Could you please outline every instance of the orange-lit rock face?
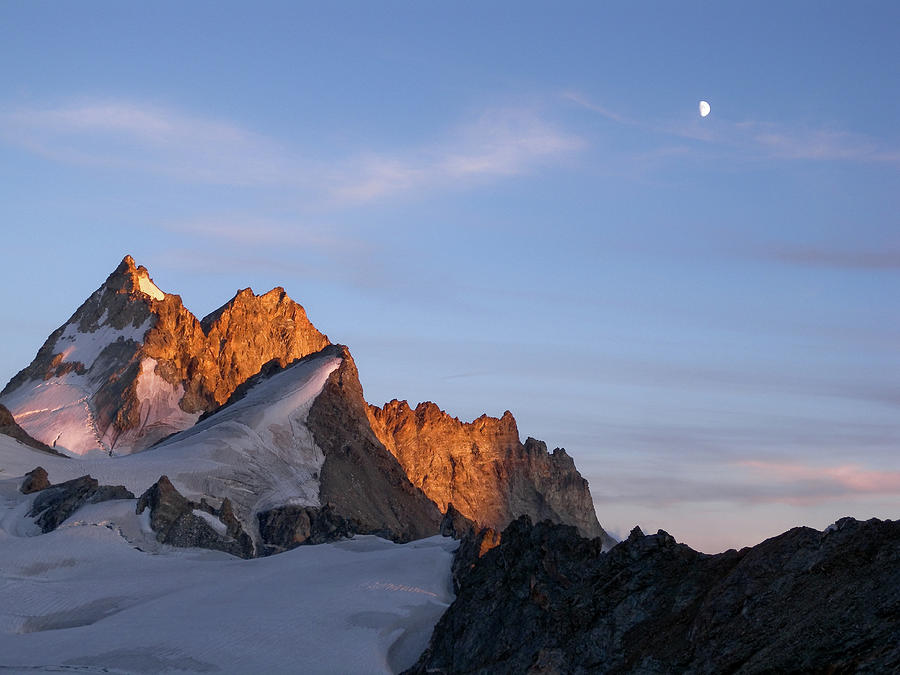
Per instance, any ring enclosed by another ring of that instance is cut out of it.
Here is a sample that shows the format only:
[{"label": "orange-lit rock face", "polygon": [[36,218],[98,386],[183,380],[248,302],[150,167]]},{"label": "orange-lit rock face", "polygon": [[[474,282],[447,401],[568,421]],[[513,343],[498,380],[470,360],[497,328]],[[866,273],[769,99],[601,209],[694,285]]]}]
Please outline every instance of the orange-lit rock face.
[{"label": "orange-lit rock face", "polygon": [[520,442],[515,419],[508,411],[499,419],[484,415],[470,423],[464,423],[442,411],[433,403],[421,403],[413,411],[405,401],[393,400],[382,408],[369,406],[370,423],[378,438],[397,458],[412,482],[417,486],[445,512],[449,503],[480,526],[501,530],[516,517],[527,514],[535,521],[547,519],[575,525],[582,535],[593,537],[605,535],[597,520],[587,483],[577,471],[571,458],[561,449],[548,454],[545,443],[529,438],[524,445]]},{"label": "orange-lit rock face", "polygon": [[490,528],[484,530],[478,553],[478,557],[482,557],[485,553],[499,545],[501,538],[500,533]]},{"label": "orange-lit rock face", "polygon": [[[326,347],[330,341],[310,323],[302,306],[292,301],[280,287],[258,297],[249,289],[240,290],[233,299],[201,321],[184,307],[179,296],[162,292],[150,279],[148,271],[128,256],[62,327],[50,336],[32,363],[12,379],[2,393],[3,399],[17,403],[16,418],[24,413],[23,424],[48,445],[61,438],[61,446],[79,454],[95,449],[127,453],[148,446],[163,436],[192,425],[199,414],[224,403],[237,386],[273,359],[283,365]],[[77,388],[86,394],[81,401],[62,401],[71,421],[57,424],[42,414],[31,415],[29,410],[54,407],[34,402],[31,392],[48,391],[54,387],[65,393]],[[89,431],[67,443],[75,435],[66,428],[90,427]]]},{"label": "orange-lit rock face", "polygon": [[200,321],[184,308],[178,296],[168,296],[155,307],[159,319],[145,337],[144,353],[158,362],[156,372],[172,385],[184,381],[186,390],[182,406],[188,412],[206,411],[224,403],[239,384],[259,371],[264,364],[273,359],[283,366],[299,358],[317,352],[329,344],[328,338],[310,323],[303,308],[288,297],[283,289],[277,288],[257,297],[250,289],[242,290],[228,303]]}]

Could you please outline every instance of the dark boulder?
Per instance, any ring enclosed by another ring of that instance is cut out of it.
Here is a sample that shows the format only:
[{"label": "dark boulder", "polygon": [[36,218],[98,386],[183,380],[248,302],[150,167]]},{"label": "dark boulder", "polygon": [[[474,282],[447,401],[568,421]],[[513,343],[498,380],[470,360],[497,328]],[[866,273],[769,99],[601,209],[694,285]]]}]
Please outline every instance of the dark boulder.
[{"label": "dark boulder", "polygon": [[263,546],[263,555],[270,555],[292,549],[300,545],[325,543],[352,536],[357,530],[355,524],[338,515],[329,503],[322,508],[289,505],[275,508],[258,514],[259,533]]},{"label": "dark boulder", "polygon": [[[164,475],[139,497],[135,512],[140,515],[145,509],[150,508],[150,524],[158,542],[178,547],[197,547],[221,551],[243,558],[251,558],[255,554],[252,539],[243,529],[234,514],[229,500],[225,499],[219,509],[215,509],[205,502],[196,503],[182,496]],[[217,531],[211,523],[201,515],[196,515],[195,511],[206,513],[220,521],[225,529],[224,533]]]},{"label": "dark boulder", "polygon": [[[123,486],[100,486],[97,480],[87,475],[58,484],[43,488],[35,498],[27,515],[34,518],[43,533],[52,531],[85,504],[118,499],[134,499],[134,495]],[[34,474],[36,470],[27,475]]]}]

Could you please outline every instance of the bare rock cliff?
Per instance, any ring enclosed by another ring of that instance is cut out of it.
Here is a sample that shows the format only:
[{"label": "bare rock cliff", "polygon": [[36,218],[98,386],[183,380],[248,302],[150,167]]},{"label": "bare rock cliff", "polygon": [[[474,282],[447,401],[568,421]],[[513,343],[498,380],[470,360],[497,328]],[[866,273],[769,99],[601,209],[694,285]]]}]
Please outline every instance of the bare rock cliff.
[{"label": "bare rock cliff", "polygon": [[527,515],[537,521],[546,520],[573,525],[585,537],[602,537],[607,548],[614,544],[598,523],[587,482],[578,472],[571,457],[561,448],[549,453],[544,443],[531,438],[521,443],[515,419],[508,410],[500,419],[484,415],[469,423],[465,423],[441,410],[432,402],[420,403],[414,410],[404,401],[393,400],[382,407],[368,406],[370,424],[379,439],[401,464],[412,482],[446,513],[450,503],[464,516],[481,526],[500,531],[518,516]]},{"label": "bare rock cliff", "polygon": [[394,455],[387,450],[371,426],[356,366],[348,350],[344,347],[342,365],[330,375],[321,394],[317,397],[309,413],[307,424],[325,455],[325,461],[321,471],[320,502],[332,505],[337,513],[354,523],[354,530],[361,533],[379,534],[398,541],[406,541],[436,534],[439,529],[441,515],[429,495],[423,492]]}]

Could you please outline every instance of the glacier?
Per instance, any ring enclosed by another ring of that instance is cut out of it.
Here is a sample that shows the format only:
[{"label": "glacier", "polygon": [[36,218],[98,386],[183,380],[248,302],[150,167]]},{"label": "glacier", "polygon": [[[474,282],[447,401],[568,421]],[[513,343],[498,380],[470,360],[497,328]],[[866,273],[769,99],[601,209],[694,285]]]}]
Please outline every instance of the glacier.
[{"label": "glacier", "polygon": [[199,549],[178,549],[158,543],[149,525],[148,511],[136,516],[133,498],[83,506],[53,532],[42,534],[26,515],[35,496],[18,492],[24,474],[39,465],[46,469],[53,484],[90,473],[103,484],[124,484],[137,495],[165,473],[187,497],[229,496],[251,524],[256,511],[274,503],[318,504],[318,471],[324,458],[305,425],[306,414],[340,359],[323,355],[303,360],[250,388],[245,396],[187,430],[143,452],[109,459],[68,459],[38,451],[0,435],[0,669],[37,671],[122,672],[235,672],[394,673],[412,665],[426,645],[434,626],[453,598],[449,564],[458,542],[438,536],[402,544],[362,535],[338,543],[304,546],[271,557],[243,560],[218,552]]}]

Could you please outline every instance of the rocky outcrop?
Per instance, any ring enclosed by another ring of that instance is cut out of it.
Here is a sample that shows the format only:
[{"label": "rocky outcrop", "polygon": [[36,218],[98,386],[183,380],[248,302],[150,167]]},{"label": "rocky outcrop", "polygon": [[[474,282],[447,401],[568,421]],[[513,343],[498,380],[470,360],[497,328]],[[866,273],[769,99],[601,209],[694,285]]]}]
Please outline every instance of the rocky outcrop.
[{"label": "rocky outcrop", "polygon": [[[97,480],[88,475],[41,489],[35,498],[27,515],[34,518],[43,533],[47,533],[55,529],[80,508],[84,505],[119,499],[134,499],[134,495],[123,486],[100,486]],[[39,467],[28,474],[40,481]],[[46,471],[43,476],[46,480]]]},{"label": "rocky outcrop", "polygon": [[465,423],[441,410],[433,402],[421,403],[413,411],[405,401],[394,400],[382,407],[368,406],[369,420],[379,439],[398,460],[413,483],[445,512],[451,502],[460,513],[480,526],[501,530],[518,516],[527,515],[536,520],[547,519],[576,526],[581,534],[590,537],[603,537],[608,548],[615,543],[602,529],[597,519],[587,482],[578,472],[571,457],[561,448],[548,453],[545,443],[529,438],[521,444],[515,420],[509,410],[499,419],[484,415],[470,423]]},{"label": "rocky outcrop", "polygon": [[78,455],[97,450],[120,454],[142,449],[172,433],[191,426],[200,414],[224,403],[237,386],[273,359],[282,366],[329,345],[328,338],[313,327],[301,306],[291,300],[280,287],[258,296],[246,288],[216,311],[199,321],[184,307],[179,296],[162,292],[152,281],[147,270],[128,256],[67,322],[51,334],[31,364],[15,376],[3,390],[0,397],[23,427],[41,441]]},{"label": "rocky outcrop", "polygon": [[42,467],[38,466],[30,472],[26,473],[20,487],[21,494],[29,494],[43,490],[47,488],[51,487],[47,471]]},{"label": "rocky outcrop", "polygon": [[446,511],[443,516],[440,525],[440,535],[447,537],[451,537],[455,539],[461,539],[474,533],[477,526],[475,522],[467,518],[454,507],[452,503],[448,503]]},{"label": "rocky outcrop", "polygon": [[751,548],[714,555],[700,554],[661,531],[647,537],[638,529],[608,553],[603,553],[600,539],[581,539],[573,528],[547,522],[534,525],[522,517],[504,531],[500,545],[479,558],[463,578],[456,599],[435,628],[430,645],[410,673],[484,673],[507,672],[552,673],[629,673],[896,672],[900,666],[900,522],[844,519],[822,532],[807,528],[794,529]]},{"label": "rocky outcrop", "polygon": [[275,508],[258,514],[258,525],[263,555],[270,555],[292,549],[305,544],[320,544],[334,541],[352,536],[354,531],[351,523],[336,513],[330,503],[321,508],[290,505]]},{"label": "rocky outcrop", "polygon": [[441,515],[434,503],[419,489],[412,484],[397,459],[387,451],[371,428],[356,366],[348,350],[344,347],[341,365],[329,375],[324,387],[309,411],[307,425],[325,456],[320,478],[319,502],[331,505],[335,511],[348,521],[354,532],[377,535],[402,542],[429,536],[438,533]]},{"label": "rocky outcrop", "polygon": [[31,436],[17,424],[11,412],[4,406],[0,404],[0,434],[9,436],[20,442],[33,448],[39,450],[56,455],[62,454],[57,452],[44,443],[41,442]]},{"label": "rocky outcrop", "polygon": [[441,522],[440,531],[441,536],[450,537],[461,540],[451,567],[451,575],[455,593],[460,588],[464,576],[473,568],[476,561],[489,550],[500,544],[500,533],[490,528],[478,528],[476,523],[462,515],[452,504],[449,504]]},{"label": "rocky outcrop", "polygon": [[197,504],[181,495],[166,476],[161,476],[159,480],[142,494],[137,503],[136,512],[139,516],[148,508],[150,525],[158,542],[178,547],[197,547],[221,551],[243,558],[253,557],[254,549],[251,537],[245,533],[235,515],[228,499],[224,500],[217,510],[204,500]]}]

